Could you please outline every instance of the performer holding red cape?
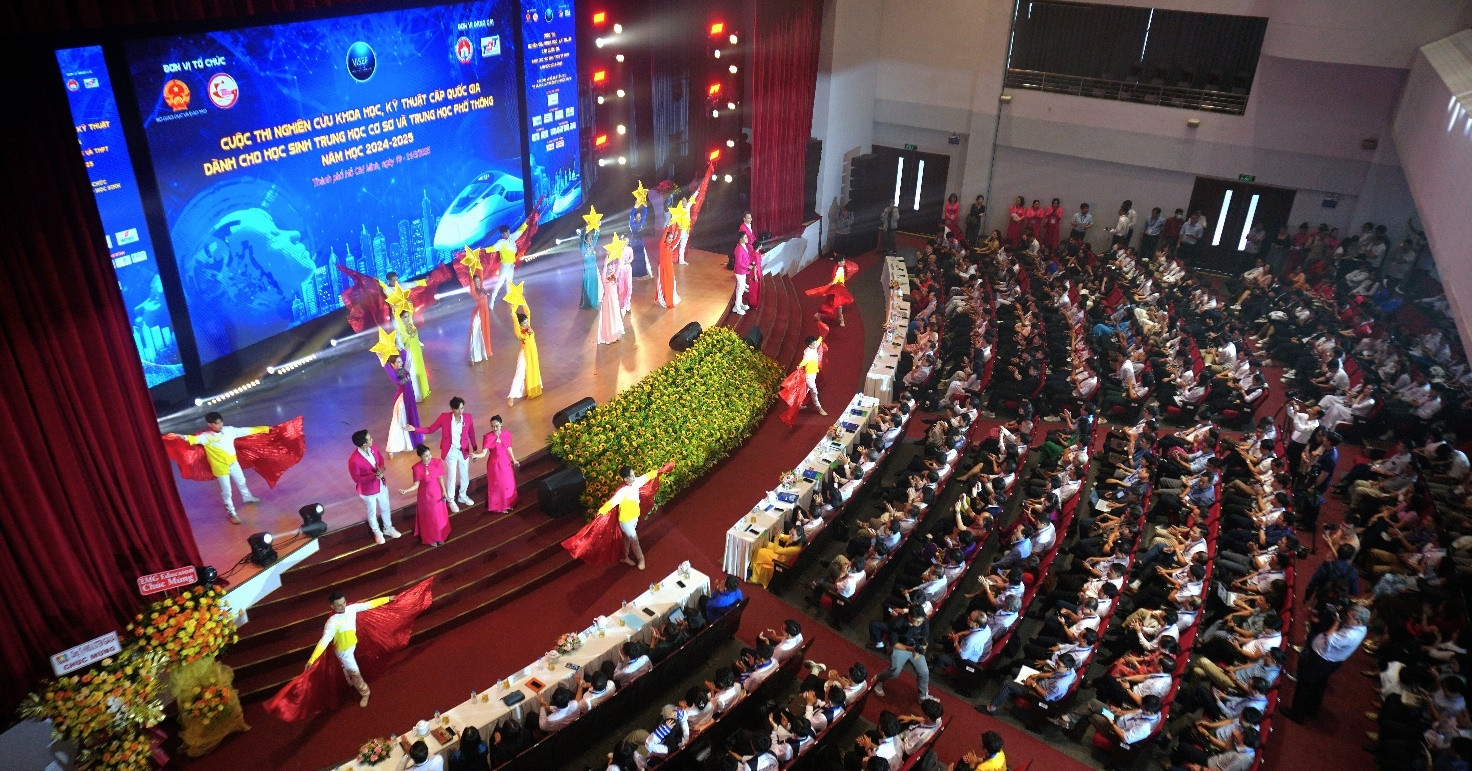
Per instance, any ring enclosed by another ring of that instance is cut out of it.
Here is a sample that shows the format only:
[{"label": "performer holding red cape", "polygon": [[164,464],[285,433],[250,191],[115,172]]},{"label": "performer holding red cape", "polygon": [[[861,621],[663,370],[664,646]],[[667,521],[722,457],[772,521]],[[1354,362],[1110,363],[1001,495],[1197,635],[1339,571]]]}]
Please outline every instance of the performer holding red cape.
[{"label": "performer holding red cape", "polygon": [[846,280],[856,274],[859,268],[856,262],[839,258],[836,263],[831,281],[828,285],[806,290],[807,295],[826,297],[818,315],[820,320],[825,316],[837,319],[840,326],[845,326],[843,307],[854,303],[854,297],[846,287]]},{"label": "performer holding red cape", "polygon": [[[345,682],[358,692],[361,706],[367,706],[370,690],[366,681],[382,673],[390,654],[406,647],[412,634],[414,621],[433,601],[431,577],[394,596],[349,605],[341,592],[333,592],[330,601],[334,612],[326,622],[323,635],[303,672],[292,680],[264,705],[270,713],[287,722],[303,719],[341,706],[346,692],[343,686]],[[322,656],[330,643],[334,648],[335,656]]]},{"label": "performer holding red cape", "polygon": [[227,513],[233,523],[240,524],[232,499],[231,481],[241,490],[243,502],[252,504],[258,500],[250,492],[243,473],[244,468],[256,470],[265,480],[269,487],[274,487],[286,470],[301,460],[306,449],[301,415],[272,427],[261,426],[249,428],[225,427],[223,416],[217,412],[210,412],[205,417],[208,429],[198,434],[186,436],[172,433],[163,436],[166,452],[177,465],[183,478],[196,481],[218,481]]},{"label": "performer holding red cape", "polygon": [[406,284],[399,282],[397,274],[391,271],[386,275],[387,283],[340,265],[337,269],[351,279],[351,284],[340,294],[348,312],[348,323],[356,333],[374,326],[391,327],[397,312],[411,310],[416,325],[422,323],[422,313],[435,303],[435,292],[440,285],[454,280],[455,274],[447,263],[436,267],[424,279]]},{"label": "performer holding red cape", "polygon": [[[795,418],[810,396],[820,415],[827,415],[820,402],[817,389],[816,377],[821,368],[826,349],[821,336],[810,336],[798,367],[782,382],[779,391],[779,398],[787,405],[778,417],[789,426],[795,425]],[[820,323],[820,327],[826,327]]]},{"label": "performer holding red cape", "polygon": [[636,476],[632,468],[624,467],[619,470],[624,483],[599,510],[595,518],[573,536],[563,541],[562,545],[573,557],[592,565],[606,565],[621,561],[642,570],[646,568],[643,552],[637,536],[637,524],[640,517],[653,508],[653,501],[660,488],[660,477],[675,468],[674,462],[669,462],[650,475]]}]

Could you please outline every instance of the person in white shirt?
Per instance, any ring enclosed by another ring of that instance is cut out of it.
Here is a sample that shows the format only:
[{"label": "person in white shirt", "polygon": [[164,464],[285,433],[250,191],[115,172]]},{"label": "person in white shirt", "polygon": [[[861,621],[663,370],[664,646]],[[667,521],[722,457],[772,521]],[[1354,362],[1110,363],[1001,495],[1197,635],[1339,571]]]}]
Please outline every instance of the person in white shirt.
[{"label": "person in white shirt", "polygon": [[944,711],[941,703],[934,699],[928,699],[921,702],[921,716],[911,715],[903,716],[899,719],[905,728],[901,736],[901,744],[904,757],[910,757],[923,748],[941,728]]},{"label": "person in white shirt", "polygon": [[706,683],[706,687],[711,694],[710,701],[713,706],[713,713],[717,716],[721,715],[738,701],[743,693],[741,686],[736,680],[734,671],[729,667],[723,667],[716,672],[713,681]]},{"label": "person in white shirt", "polygon": [[554,690],[550,702],[542,698],[540,692],[536,697],[541,706],[538,712],[538,725],[543,732],[554,733],[577,719],[582,713],[581,705],[574,697],[574,693],[566,687],[559,686]]},{"label": "person in white shirt", "polygon": [[1297,673],[1297,684],[1291,711],[1284,711],[1289,718],[1298,722],[1316,717],[1330,678],[1343,662],[1350,657],[1365,639],[1370,609],[1355,604],[1339,615],[1328,629],[1314,637],[1301,653]]},{"label": "person in white shirt", "polygon": [[587,680],[580,682],[577,698],[583,712],[589,711],[612,695],[616,689],[616,685],[602,671],[594,671]]},{"label": "person in white shirt", "polygon": [[422,739],[414,742],[405,758],[403,769],[411,769],[415,771],[444,771],[445,767],[444,759],[438,755],[431,756],[427,745]]},{"label": "person in white shirt", "polygon": [[784,661],[801,648],[804,640],[800,624],[796,620],[788,619],[784,621],[782,632],[768,629],[757,636],[757,641],[767,643],[773,646],[773,657],[775,661],[780,662]]},{"label": "person in white shirt", "polygon": [[1090,719],[1097,731],[1105,735],[1110,736],[1127,745],[1132,745],[1149,737],[1160,723],[1162,705],[1160,697],[1152,694],[1141,699],[1141,709],[1118,712],[1112,720],[1101,713],[1094,716]]},{"label": "person in white shirt", "polygon": [[360,693],[360,706],[366,707],[369,700],[370,690],[360,672],[355,656],[357,641],[357,614],[386,604],[393,600],[392,596],[374,599],[366,602],[348,604],[341,591],[334,591],[329,599],[333,612],[325,624],[323,635],[308,660],[305,668],[310,668],[331,643],[349,683]]},{"label": "person in white shirt", "polygon": [[652,666],[648,653],[648,648],[644,643],[632,640],[624,643],[621,648],[624,660],[616,669],[612,678],[619,687],[625,687],[631,682],[646,673]]},{"label": "person in white shirt", "polygon": [[269,426],[241,427],[225,425],[223,417],[218,411],[205,414],[206,430],[197,434],[181,436],[189,445],[202,445],[212,474],[219,484],[222,502],[232,523],[241,525],[233,500],[232,482],[239,489],[243,503],[256,503],[259,499],[252,494],[236,455],[235,440],[241,437],[269,432]]}]

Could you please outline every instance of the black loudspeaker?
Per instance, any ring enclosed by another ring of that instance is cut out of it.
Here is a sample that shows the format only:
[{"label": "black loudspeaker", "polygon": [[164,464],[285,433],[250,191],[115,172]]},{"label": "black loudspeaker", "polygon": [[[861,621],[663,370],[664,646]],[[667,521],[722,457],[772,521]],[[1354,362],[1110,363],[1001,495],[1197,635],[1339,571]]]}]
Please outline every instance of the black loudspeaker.
[{"label": "black loudspeaker", "polygon": [[816,215],[818,202],[817,196],[823,141],[817,138],[809,137],[806,144],[804,184],[804,216]]},{"label": "black loudspeaker", "polygon": [[762,345],[764,338],[764,334],[759,325],[754,324],[745,334],[742,339],[747,344],[755,350],[761,350]]},{"label": "black loudspeaker", "polygon": [[596,401],[591,397],[585,397],[554,414],[553,420],[554,428],[559,428],[568,423],[576,422],[586,417],[588,413],[596,407]]},{"label": "black loudspeaker", "polygon": [[581,471],[575,468],[565,467],[542,479],[538,485],[538,497],[541,509],[546,515],[555,517],[583,511],[579,500],[586,487],[586,480]]},{"label": "black loudspeaker", "polygon": [[676,333],[670,340],[669,344],[672,349],[677,352],[683,352],[691,348],[702,332],[702,328],[700,324],[692,321]]}]

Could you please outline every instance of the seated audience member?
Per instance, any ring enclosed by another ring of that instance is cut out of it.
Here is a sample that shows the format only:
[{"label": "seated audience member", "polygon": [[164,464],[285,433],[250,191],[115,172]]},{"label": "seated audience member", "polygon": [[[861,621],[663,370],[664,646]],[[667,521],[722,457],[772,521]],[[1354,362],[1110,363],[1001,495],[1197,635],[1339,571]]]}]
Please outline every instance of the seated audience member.
[{"label": "seated audience member", "polygon": [[572,691],[559,685],[553,692],[550,702],[538,694],[536,698],[540,704],[538,724],[540,730],[548,734],[554,733],[577,719],[581,714],[581,707]]},{"label": "seated audience member", "polygon": [[713,593],[706,605],[705,614],[708,621],[713,622],[734,608],[744,597],[740,589],[738,580],[733,576],[727,576],[720,591]]}]

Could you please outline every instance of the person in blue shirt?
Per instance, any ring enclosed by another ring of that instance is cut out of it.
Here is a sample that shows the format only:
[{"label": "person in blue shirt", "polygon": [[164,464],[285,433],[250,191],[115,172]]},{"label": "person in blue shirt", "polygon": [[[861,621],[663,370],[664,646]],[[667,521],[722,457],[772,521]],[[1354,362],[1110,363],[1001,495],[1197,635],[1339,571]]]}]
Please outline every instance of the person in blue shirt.
[{"label": "person in blue shirt", "polygon": [[705,614],[708,621],[713,622],[735,607],[744,597],[740,589],[738,580],[733,576],[726,576],[723,590],[713,593],[707,602]]}]

